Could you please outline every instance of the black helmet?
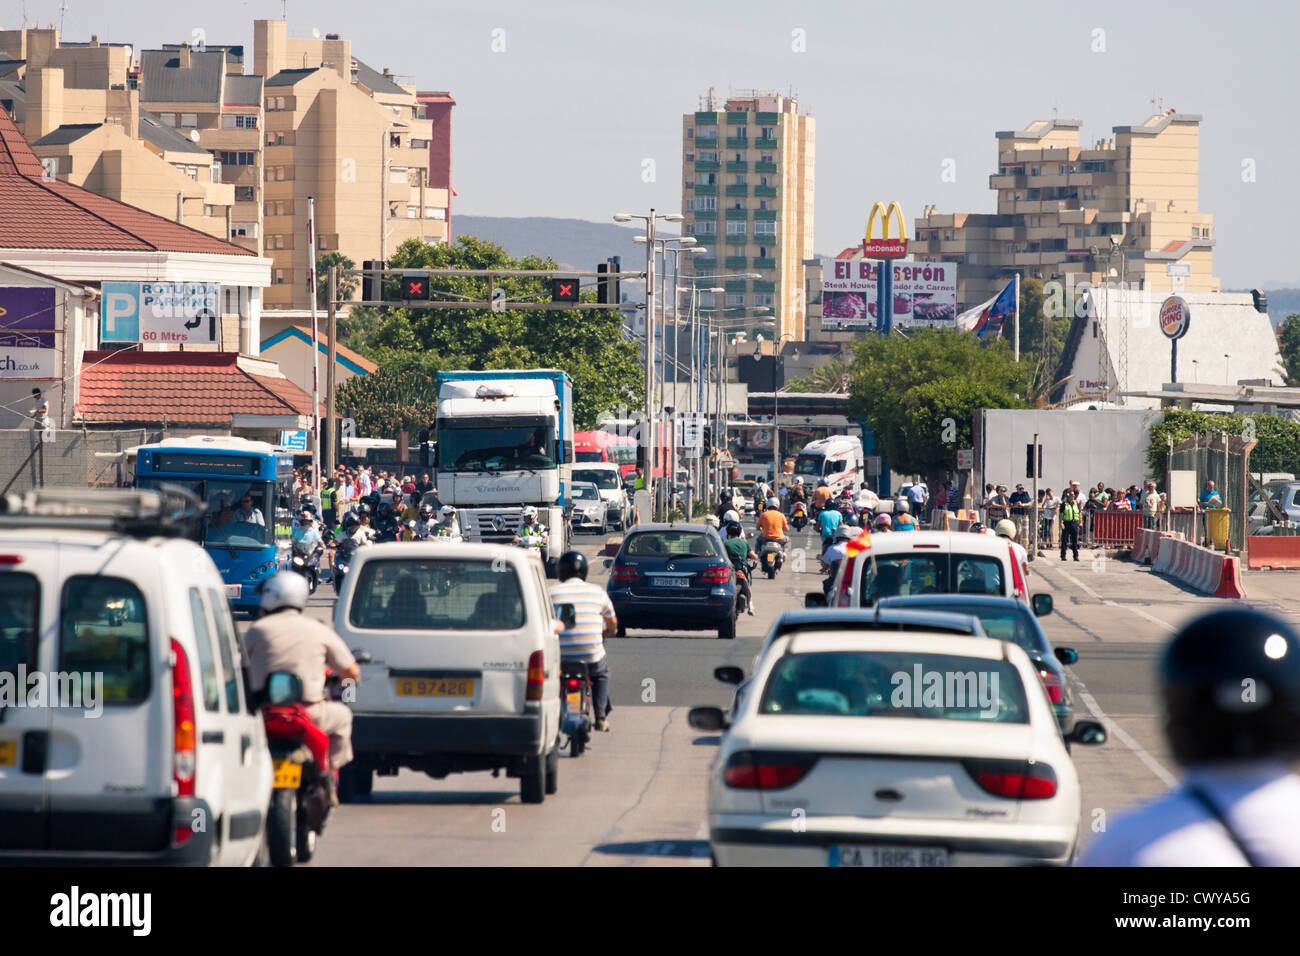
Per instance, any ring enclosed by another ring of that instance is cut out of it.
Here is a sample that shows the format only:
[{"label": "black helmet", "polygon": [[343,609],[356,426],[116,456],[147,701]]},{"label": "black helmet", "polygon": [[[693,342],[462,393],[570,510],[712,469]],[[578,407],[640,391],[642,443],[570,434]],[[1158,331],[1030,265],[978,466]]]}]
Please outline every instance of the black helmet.
[{"label": "black helmet", "polygon": [[356,514],[350,513],[343,518],[342,525],[344,530],[350,533],[360,526],[360,521]]},{"label": "black helmet", "polygon": [[727,523],[726,530],[728,537],[740,537],[743,530],[741,524],[738,522],[733,521]]},{"label": "black helmet", "polygon": [[1300,636],[1288,623],[1272,615],[1245,608],[1230,608],[1201,616],[1183,627],[1167,645],[1159,668],[1165,708],[1166,732],[1174,758],[1184,765],[1218,761],[1300,757]]},{"label": "black helmet", "polygon": [[572,550],[562,554],[558,560],[557,569],[557,577],[561,582],[575,576],[585,581],[588,575],[588,559],[580,551]]},{"label": "black helmet", "polygon": [[369,505],[364,502],[361,502],[356,506],[355,511],[357,515],[369,514],[371,509]]}]

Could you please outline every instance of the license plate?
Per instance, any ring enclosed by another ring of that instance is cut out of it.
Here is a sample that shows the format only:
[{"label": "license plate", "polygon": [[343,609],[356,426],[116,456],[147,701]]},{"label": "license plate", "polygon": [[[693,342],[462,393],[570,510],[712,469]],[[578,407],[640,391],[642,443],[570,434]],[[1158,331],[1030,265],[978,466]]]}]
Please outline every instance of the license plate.
[{"label": "license plate", "polygon": [[471,679],[438,679],[400,678],[395,681],[397,695],[403,697],[427,697],[470,698],[474,696],[475,681]]},{"label": "license plate", "polygon": [[685,588],[689,587],[689,580],[685,578],[651,577],[652,586],[661,587],[670,587]]},{"label": "license plate", "polygon": [[567,695],[567,707],[572,712],[577,712],[581,706],[581,694],[578,692],[574,692]]},{"label": "license plate", "polygon": [[242,591],[242,585],[238,584],[228,584],[224,586],[226,594],[229,599],[237,599],[241,597]]},{"label": "license plate", "polygon": [[278,759],[273,761],[274,774],[273,783],[273,789],[296,789],[300,785],[302,770],[301,765],[286,759]]},{"label": "license plate", "polygon": [[837,845],[830,848],[829,867],[870,867],[893,868],[920,867],[942,867],[951,866],[947,848],[933,847],[882,845]]},{"label": "license plate", "polygon": [[0,740],[0,767],[13,766],[17,765],[17,751],[18,741],[14,740]]}]

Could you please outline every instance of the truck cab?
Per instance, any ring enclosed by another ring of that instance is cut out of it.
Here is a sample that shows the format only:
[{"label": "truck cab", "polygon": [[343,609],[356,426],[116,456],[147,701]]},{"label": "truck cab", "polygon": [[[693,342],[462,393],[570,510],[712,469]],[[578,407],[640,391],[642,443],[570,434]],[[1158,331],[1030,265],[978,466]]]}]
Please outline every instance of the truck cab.
[{"label": "truck cab", "polygon": [[796,459],[794,473],[795,477],[803,477],[806,487],[815,488],[820,480],[825,479],[833,494],[837,495],[846,488],[856,495],[865,482],[863,447],[860,438],[843,435],[817,440],[806,444]]}]

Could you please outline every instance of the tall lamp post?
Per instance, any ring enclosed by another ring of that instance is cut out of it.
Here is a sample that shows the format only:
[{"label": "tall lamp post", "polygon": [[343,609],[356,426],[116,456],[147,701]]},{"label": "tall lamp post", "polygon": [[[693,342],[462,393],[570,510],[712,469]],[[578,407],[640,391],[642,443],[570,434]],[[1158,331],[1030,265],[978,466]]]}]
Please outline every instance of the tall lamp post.
[{"label": "tall lamp post", "polygon": [[[782,334],[774,343],[772,374],[773,392],[773,428],[772,432],[773,442],[774,466],[772,483],[774,488],[779,481],[780,471],[779,414],[778,403],[777,363],[780,359],[781,345],[787,339],[795,339],[795,334],[786,332]],[[754,356],[757,361],[762,357],[761,341],[756,346]]]}]

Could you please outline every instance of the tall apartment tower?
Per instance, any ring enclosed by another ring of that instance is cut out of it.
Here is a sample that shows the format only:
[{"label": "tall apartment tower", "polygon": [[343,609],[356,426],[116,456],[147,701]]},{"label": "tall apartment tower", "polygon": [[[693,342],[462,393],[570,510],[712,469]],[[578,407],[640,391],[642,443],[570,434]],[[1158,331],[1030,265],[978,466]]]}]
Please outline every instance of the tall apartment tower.
[{"label": "tall apartment tower", "polygon": [[758,273],[759,280],[732,279],[704,280],[699,284],[726,288],[724,302],[701,301],[705,307],[723,308],[727,328],[772,338],[771,326],[760,324],[763,319],[776,318],[775,335],[801,341],[807,336],[803,260],[813,256],[813,222],[815,129],[813,117],[799,111],[797,98],[772,92],[744,91],[719,105],[710,90],[697,111],[683,116],[683,235],[693,236],[710,252],[683,259],[683,273],[702,276]]},{"label": "tall apartment tower", "polygon": [[958,306],[970,307],[995,295],[1012,274],[1080,283],[1126,282],[1130,288],[1217,293],[1221,285],[1213,273],[1213,216],[1198,209],[1199,116],[1168,109],[1153,115],[1140,125],[1112,127],[1113,136],[1084,149],[1079,144],[1080,120],[1037,120],[1022,130],[997,132],[998,168],[988,183],[997,195],[997,214],[941,213],[929,206],[915,222],[915,237],[908,250],[915,258],[959,263]]}]

